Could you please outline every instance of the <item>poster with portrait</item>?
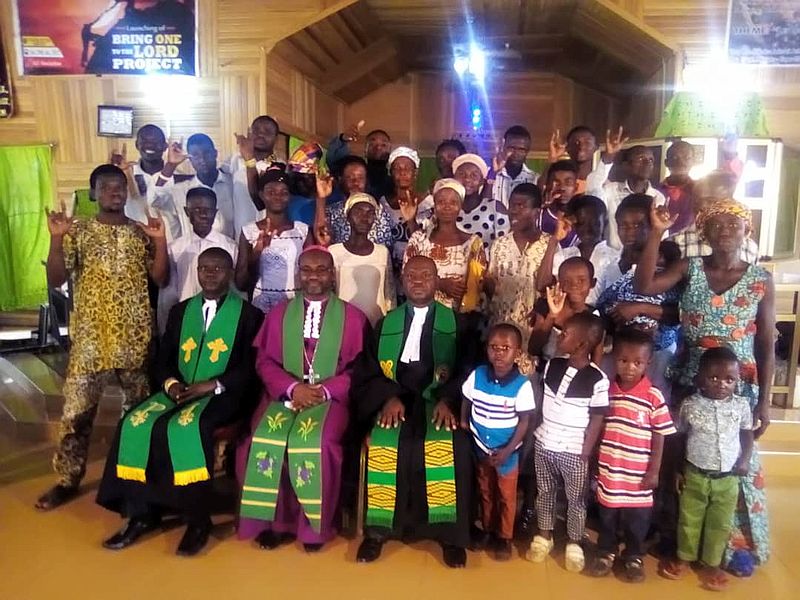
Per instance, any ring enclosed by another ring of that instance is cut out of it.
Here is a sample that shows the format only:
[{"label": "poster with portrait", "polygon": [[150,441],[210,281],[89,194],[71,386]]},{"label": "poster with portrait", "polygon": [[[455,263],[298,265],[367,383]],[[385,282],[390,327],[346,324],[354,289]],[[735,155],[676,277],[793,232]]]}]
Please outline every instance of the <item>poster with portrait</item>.
[{"label": "poster with portrait", "polygon": [[196,68],[196,17],[195,0],[17,0],[18,29],[21,46],[22,71],[25,75],[122,74],[194,75]]},{"label": "poster with portrait", "polygon": [[742,64],[761,64],[781,66],[800,65],[800,0],[731,0],[729,12],[727,37],[728,41],[728,57],[731,62]]}]

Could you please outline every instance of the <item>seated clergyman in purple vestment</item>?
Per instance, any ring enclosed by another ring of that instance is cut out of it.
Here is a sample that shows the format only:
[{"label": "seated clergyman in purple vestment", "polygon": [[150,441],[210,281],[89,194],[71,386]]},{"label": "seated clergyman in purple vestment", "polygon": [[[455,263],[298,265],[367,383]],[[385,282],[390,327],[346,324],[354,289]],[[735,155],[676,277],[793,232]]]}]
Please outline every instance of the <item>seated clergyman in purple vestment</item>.
[{"label": "seated clergyman in purple vestment", "polygon": [[352,365],[362,349],[369,325],[363,312],[333,294],[335,274],[332,256],[324,247],[311,246],[299,256],[299,278],[301,293],[291,300],[275,307],[268,315],[254,343],[257,350],[256,369],[266,388],[264,396],[253,417],[250,436],[237,448],[237,474],[243,486],[238,537],[245,539],[255,538],[262,548],[271,549],[295,537],[311,552],[317,551],[336,534],[343,459],[342,442],[349,420],[349,394]]}]

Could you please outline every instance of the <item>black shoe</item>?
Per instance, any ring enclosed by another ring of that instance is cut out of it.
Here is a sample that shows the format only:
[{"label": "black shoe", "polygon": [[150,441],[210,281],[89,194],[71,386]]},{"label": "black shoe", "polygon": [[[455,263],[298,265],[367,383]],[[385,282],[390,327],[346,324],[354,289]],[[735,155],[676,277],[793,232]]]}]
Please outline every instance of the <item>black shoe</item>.
[{"label": "black shoe", "polygon": [[317,553],[323,548],[324,544],[320,543],[304,543],[303,545],[305,552],[310,554]]},{"label": "black shoe", "polygon": [[118,532],[103,542],[103,546],[107,549],[114,550],[121,550],[128,547],[134,543],[142,536],[158,528],[160,524],[159,519],[135,517],[130,519],[126,525]]},{"label": "black shoe", "polygon": [[535,513],[534,508],[526,507],[521,512],[518,524],[518,535],[522,540],[532,539],[533,537],[536,524]]},{"label": "black shoe", "polygon": [[464,568],[466,565],[467,557],[465,548],[455,546],[448,544],[441,544],[443,552],[443,560],[448,567],[453,568]]},{"label": "black shoe", "polygon": [[189,557],[197,554],[204,548],[208,541],[212,526],[210,518],[200,522],[191,522],[189,523],[176,551],[176,555]]},{"label": "black shoe", "polygon": [[513,548],[511,540],[503,539],[498,539],[495,548],[495,559],[498,561],[507,561],[511,559],[513,555]]},{"label": "black shoe", "polygon": [[256,537],[256,541],[261,549],[271,550],[276,548],[293,537],[287,534],[277,533],[270,530],[265,530]]},{"label": "black shoe", "polygon": [[491,535],[487,532],[474,526],[471,532],[470,543],[468,547],[470,551],[481,551],[487,548],[491,540]]},{"label": "black shoe", "polygon": [[45,511],[52,510],[73,499],[78,495],[78,486],[66,486],[59,484],[54,486],[38,499],[35,506],[38,510]]},{"label": "black shoe", "polygon": [[383,545],[384,542],[374,537],[365,537],[359,547],[357,553],[357,562],[362,563],[369,563],[373,562],[379,558],[381,554]]}]

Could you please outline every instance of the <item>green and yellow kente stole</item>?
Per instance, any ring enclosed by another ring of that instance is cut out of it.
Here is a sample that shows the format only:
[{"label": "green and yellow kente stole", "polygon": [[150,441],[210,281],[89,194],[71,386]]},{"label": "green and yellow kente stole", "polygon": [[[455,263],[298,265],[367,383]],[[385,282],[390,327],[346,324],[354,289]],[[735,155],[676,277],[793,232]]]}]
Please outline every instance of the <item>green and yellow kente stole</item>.
[{"label": "green and yellow kente stole", "polygon": [[[435,404],[434,391],[449,378],[455,365],[456,355],[456,327],[455,312],[436,301],[432,306],[434,313],[433,344],[434,379],[421,394],[426,402],[426,431],[424,443],[426,484],[429,523],[456,522],[456,491],[452,433],[444,429],[437,431],[431,424],[433,409]],[[397,492],[396,487],[396,472],[400,427],[385,429],[375,425],[371,433],[367,465],[367,502],[366,525],[393,528]],[[396,380],[397,366],[402,349],[407,307],[403,305],[387,314],[383,322],[378,351],[381,369],[387,378]]]},{"label": "green and yellow kente stole", "polygon": [[[322,485],[321,440],[329,403],[325,402],[314,407],[297,412],[286,407],[281,398],[272,400],[254,432],[245,474],[240,511],[242,517],[270,521],[274,519],[282,471],[287,457],[288,475],[299,502],[314,531],[320,532],[322,513]],[[321,324],[320,335],[311,363],[313,372],[320,383],[335,375],[341,348],[344,326],[344,303],[332,293],[328,299]],[[301,382],[305,376],[305,355],[303,331],[306,304],[299,294],[287,306],[283,321],[282,337],[283,353],[283,368]]]},{"label": "green and yellow kente stole", "polygon": [[[146,469],[149,458],[151,437],[154,426],[159,417],[171,411],[167,429],[169,450],[174,474],[174,484],[180,486],[211,479],[200,435],[200,416],[211,400],[210,395],[179,406],[162,391],[135,407],[123,418],[116,475],[121,479],[146,482]],[[242,298],[235,294],[228,294],[208,328],[204,331],[204,320],[202,312],[203,298],[200,293],[189,301],[182,320],[178,361],[179,370],[186,385],[211,380],[220,376],[225,372],[232,349],[243,304]]]}]

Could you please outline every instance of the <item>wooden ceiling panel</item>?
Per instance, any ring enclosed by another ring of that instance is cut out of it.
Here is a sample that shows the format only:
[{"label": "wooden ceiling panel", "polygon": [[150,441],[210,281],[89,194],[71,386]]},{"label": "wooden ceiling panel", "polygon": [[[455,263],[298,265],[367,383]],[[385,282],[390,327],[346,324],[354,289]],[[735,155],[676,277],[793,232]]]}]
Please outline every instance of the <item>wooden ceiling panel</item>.
[{"label": "wooden ceiling panel", "polygon": [[537,71],[554,71],[570,77],[583,84],[613,95],[628,84],[644,81],[662,65],[662,59],[671,57],[676,51],[659,33],[605,0],[362,0],[297,33],[278,45],[276,53],[318,84],[323,91],[346,101],[372,91],[369,86],[378,86],[409,70],[428,71],[451,70],[454,53],[475,39],[487,54],[490,74]]}]

